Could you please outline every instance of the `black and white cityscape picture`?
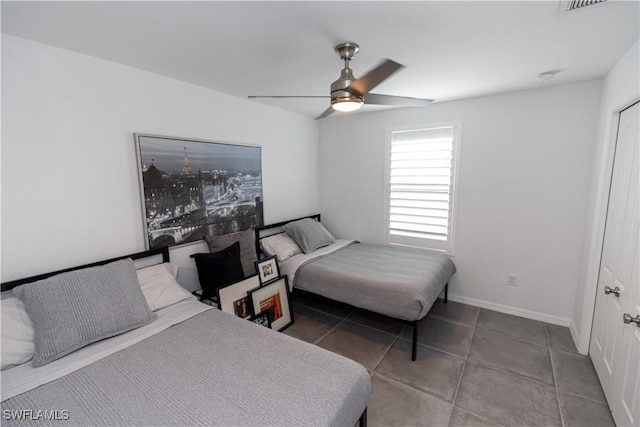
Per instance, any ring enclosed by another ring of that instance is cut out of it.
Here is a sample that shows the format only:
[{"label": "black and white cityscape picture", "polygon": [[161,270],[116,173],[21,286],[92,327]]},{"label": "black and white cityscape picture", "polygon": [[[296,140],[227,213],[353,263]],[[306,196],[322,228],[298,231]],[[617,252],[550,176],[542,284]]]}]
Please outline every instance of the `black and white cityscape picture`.
[{"label": "black and white cityscape picture", "polygon": [[261,147],[137,134],[135,138],[138,157],[139,175],[148,249],[180,244],[202,240],[204,236],[225,234],[263,225]]}]

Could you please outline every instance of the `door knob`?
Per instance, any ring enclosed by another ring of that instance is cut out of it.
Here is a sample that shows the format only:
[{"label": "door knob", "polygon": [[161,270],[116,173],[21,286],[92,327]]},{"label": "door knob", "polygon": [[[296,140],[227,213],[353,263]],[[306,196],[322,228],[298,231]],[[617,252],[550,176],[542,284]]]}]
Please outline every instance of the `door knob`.
[{"label": "door knob", "polygon": [[625,324],[636,323],[636,327],[640,327],[640,315],[633,317],[629,314],[628,313],[624,313],[623,318],[623,320]]},{"label": "door knob", "polygon": [[608,295],[613,293],[616,297],[619,297],[620,293],[620,288],[616,286],[616,287],[612,289],[611,287],[605,285],[604,290],[605,295]]}]

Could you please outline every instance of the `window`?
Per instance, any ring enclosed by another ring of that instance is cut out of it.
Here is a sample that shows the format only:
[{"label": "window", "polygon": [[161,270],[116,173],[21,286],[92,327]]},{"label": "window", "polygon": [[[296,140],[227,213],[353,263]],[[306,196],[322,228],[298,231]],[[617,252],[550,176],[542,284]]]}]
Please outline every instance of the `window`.
[{"label": "window", "polygon": [[453,253],[455,175],[458,152],[460,124],[454,123],[399,130],[387,130],[387,136],[385,177],[386,195],[386,243],[422,247]]}]

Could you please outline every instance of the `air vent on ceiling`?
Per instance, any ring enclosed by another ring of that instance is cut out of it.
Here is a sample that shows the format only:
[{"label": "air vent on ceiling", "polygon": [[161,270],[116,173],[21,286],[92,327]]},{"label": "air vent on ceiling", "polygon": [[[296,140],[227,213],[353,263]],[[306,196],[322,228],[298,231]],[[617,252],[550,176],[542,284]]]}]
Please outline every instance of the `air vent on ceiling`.
[{"label": "air vent on ceiling", "polygon": [[568,1],[561,1],[559,10],[561,14],[583,9],[587,7],[602,4],[608,2],[608,0],[570,0]]}]

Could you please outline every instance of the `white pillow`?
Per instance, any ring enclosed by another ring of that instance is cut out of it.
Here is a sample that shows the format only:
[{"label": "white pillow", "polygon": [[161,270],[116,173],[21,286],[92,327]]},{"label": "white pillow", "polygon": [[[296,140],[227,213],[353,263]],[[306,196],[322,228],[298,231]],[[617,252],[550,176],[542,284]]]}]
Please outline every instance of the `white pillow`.
[{"label": "white pillow", "polygon": [[327,235],[332,241],[333,242],[337,241],[336,240],[335,236],[330,232],[329,231],[322,223],[318,222],[320,226],[320,227]]},{"label": "white pillow", "polygon": [[192,294],[185,289],[176,281],[175,276],[177,272],[177,268],[170,263],[163,263],[144,268],[137,270],[138,281],[143,294],[151,311],[155,311],[189,298],[196,298]]},{"label": "white pillow", "polygon": [[286,233],[280,233],[261,239],[261,247],[266,254],[270,256],[276,255],[279,262],[282,262],[288,258],[303,252],[296,242]]},{"label": "white pillow", "polygon": [[1,328],[0,365],[1,370],[24,363],[32,359],[35,351],[34,330],[32,321],[26,310],[23,301],[16,297],[9,297],[1,301]]}]

